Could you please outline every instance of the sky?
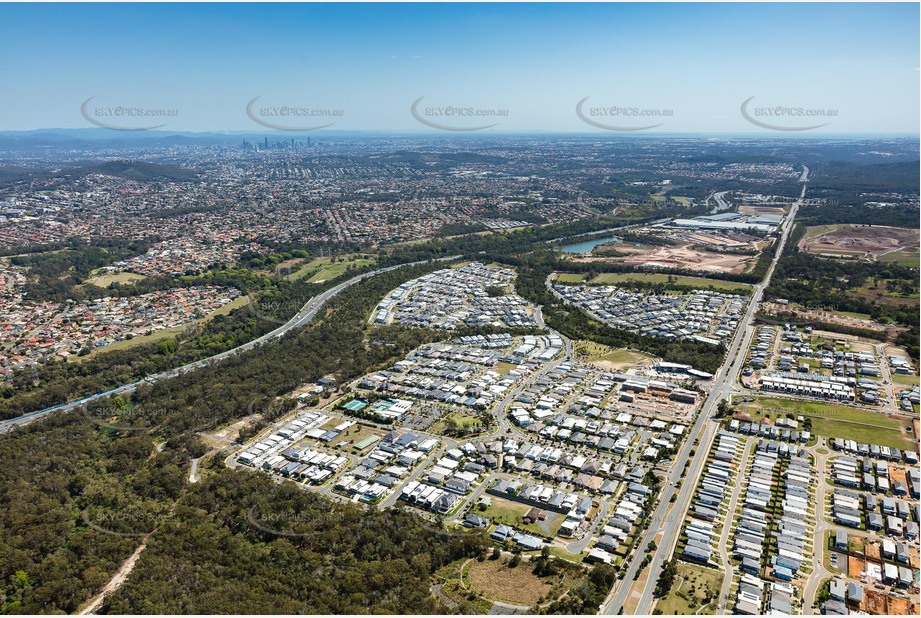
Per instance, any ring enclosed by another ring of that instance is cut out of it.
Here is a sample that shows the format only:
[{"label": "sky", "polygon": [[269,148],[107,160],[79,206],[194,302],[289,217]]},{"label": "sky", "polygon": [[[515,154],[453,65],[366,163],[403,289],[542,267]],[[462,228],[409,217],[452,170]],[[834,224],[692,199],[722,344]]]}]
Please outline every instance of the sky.
[{"label": "sky", "polygon": [[0,131],[105,126],[138,129],[158,125],[174,131],[266,130],[273,126],[321,131],[445,132],[568,132],[813,133],[919,133],[919,54],[919,4],[686,4],[120,4],[0,4]]}]

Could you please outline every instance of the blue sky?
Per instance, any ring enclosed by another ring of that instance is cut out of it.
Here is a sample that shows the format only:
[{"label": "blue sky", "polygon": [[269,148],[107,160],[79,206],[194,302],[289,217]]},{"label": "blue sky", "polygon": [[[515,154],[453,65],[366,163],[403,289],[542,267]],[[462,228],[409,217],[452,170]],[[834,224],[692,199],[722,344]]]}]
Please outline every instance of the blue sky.
[{"label": "blue sky", "polygon": [[[835,111],[836,115],[815,122],[781,111],[781,117],[761,117],[774,125],[796,127],[827,122],[820,132],[919,132],[919,5],[875,4],[494,4],[226,5],[0,4],[0,130],[93,127],[81,114],[81,103],[94,96],[90,108],[124,106],[177,110],[164,129],[188,131],[265,130],[245,114],[248,101],[260,96],[256,109],[283,105],[343,112],[331,119],[273,118],[299,127],[334,122],[332,129],[438,133],[410,115],[410,105],[421,96],[424,117],[461,128],[486,124],[482,119],[435,117],[430,108],[447,106],[506,111],[492,131],[599,132],[576,116],[576,103],[588,96],[582,113],[619,128],[664,123],[656,131],[719,133],[771,131],[751,125],[740,113],[742,102],[754,96],[748,112],[778,106]],[[657,119],[594,116],[609,106],[661,110],[671,114]],[[148,119],[109,117],[114,123],[144,125]]]}]

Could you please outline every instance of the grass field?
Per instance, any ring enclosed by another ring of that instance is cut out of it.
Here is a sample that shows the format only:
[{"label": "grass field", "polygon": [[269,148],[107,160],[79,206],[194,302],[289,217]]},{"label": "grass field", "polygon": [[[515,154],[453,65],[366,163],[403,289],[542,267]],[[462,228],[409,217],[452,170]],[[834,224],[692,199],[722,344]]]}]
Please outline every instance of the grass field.
[{"label": "grass field", "polygon": [[807,240],[828,232],[843,228],[849,226],[846,224],[832,224],[826,225],[811,226],[807,227],[806,231],[803,237],[803,240]]},{"label": "grass field", "polygon": [[812,433],[827,437],[835,437],[905,449],[914,448],[914,442],[901,433],[903,423],[878,412],[867,411],[850,406],[774,398],[758,397],[755,401],[741,406],[758,419],[767,415],[773,420],[788,413],[812,417]]},{"label": "grass field", "polygon": [[494,370],[501,375],[507,375],[509,372],[517,367],[515,364],[501,361],[495,365]]},{"label": "grass field", "polygon": [[454,420],[459,428],[466,429],[477,427],[482,425],[482,420],[478,417],[474,415],[468,415],[463,413],[457,412],[448,415],[443,419],[434,424],[429,430],[433,433],[443,433],[447,425],[446,421],[450,419]]},{"label": "grass field", "polygon": [[109,273],[108,274],[94,275],[86,279],[84,283],[94,285],[98,287],[106,288],[113,283],[129,284],[148,278],[140,274],[128,272]]},{"label": "grass field", "polygon": [[[656,608],[663,614],[669,615],[686,614],[715,614],[716,608],[716,602],[715,598],[719,593],[724,575],[719,571],[701,566],[682,563],[678,563],[678,571],[673,585],[668,594],[657,603]],[[704,606],[708,597],[714,600]]]},{"label": "grass field", "polygon": [[917,250],[906,248],[879,257],[880,261],[887,262],[892,262],[900,266],[914,268],[918,269],[921,264],[921,253]]},{"label": "grass field", "polygon": [[574,349],[579,358],[588,362],[605,362],[617,366],[635,365],[641,362],[654,360],[654,357],[645,353],[624,348],[614,348],[593,342],[584,340],[580,340],[574,343]]},{"label": "grass field", "polygon": [[383,432],[375,429],[358,424],[356,424],[345,431],[330,443],[331,446],[338,446],[349,447],[373,435],[383,436]]},{"label": "grass field", "polygon": [[743,289],[748,290],[752,287],[746,284],[729,281],[724,281],[700,277],[678,276],[661,273],[601,273],[589,282],[595,284],[607,284],[611,285],[630,281],[660,283],[667,283],[672,282],[677,285],[692,286],[703,288],[713,288],[717,290],[730,290]]},{"label": "grass field", "polygon": [[305,264],[295,272],[285,277],[289,280],[298,280],[305,277],[309,277],[308,282],[313,283],[324,281],[334,278],[344,273],[351,266],[356,268],[368,265],[373,264],[375,260],[368,258],[360,258],[352,256],[343,256],[338,262],[334,262],[332,257],[318,257]]},{"label": "grass field", "polygon": [[573,273],[558,273],[555,278],[555,279],[561,283],[582,283],[585,277],[585,274]]},{"label": "grass field", "polygon": [[893,373],[891,376],[893,383],[902,385],[907,386],[917,386],[921,382],[918,375],[913,375],[897,374]]}]

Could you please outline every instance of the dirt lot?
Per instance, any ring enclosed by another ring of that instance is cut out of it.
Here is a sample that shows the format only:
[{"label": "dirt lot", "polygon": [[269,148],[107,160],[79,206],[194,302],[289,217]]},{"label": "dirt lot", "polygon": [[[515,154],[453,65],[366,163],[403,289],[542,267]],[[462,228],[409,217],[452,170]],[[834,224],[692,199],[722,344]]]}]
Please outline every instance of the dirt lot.
[{"label": "dirt lot", "polygon": [[893,615],[917,615],[917,612],[911,612],[911,602],[907,599],[896,597],[888,597],[888,608],[886,613]]},{"label": "dirt lot", "polygon": [[800,249],[819,254],[844,255],[860,256],[875,259],[884,254],[908,248],[917,248],[919,244],[917,231],[905,228],[874,226],[843,226],[839,228],[824,232],[810,238],[804,238],[800,243]]},{"label": "dirt lot", "polygon": [[865,591],[865,611],[871,614],[881,615],[890,613],[887,609],[887,595],[878,592],[872,589],[868,588]]},{"label": "dirt lot", "polygon": [[863,559],[852,556],[848,556],[848,573],[849,577],[855,578],[859,579],[865,567],[865,562]]},{"label": "dirt lot", "polygon": [[866,558],[877,561],[881,559],[881,547],[879,541],[868,541],[865,546],[865,554]]},{"label": "dirt lot", "polygon": [[900,467],[890,466],[889,469],[890,480],[893,484],[898,481],[907,486],[907,478],[906,480],[907,473],[905,469]]},{"label": "dirt lot", "polygon": [[737,210],[739,214],[752,215],[779,215],[784,213],[786,209],[782,206],[764,206],[746,205],[744,204],[739,206]]},{"label": "dirt lot", "polygon": [[506,557],[498,560],[486,560],[482,562],[472,561],[469,568],[469,580],[472,587],[477,593],[488,599],[507,602],[520,605],[534,605],[539,598],[547,594],[552,587],[552,578],[540,578],[532,573],[532,565],[524,561],[516,568],[508,568]]},{"label": "dirt lot", "polygon": [[[715,243],[717,239],[698,233],[686,238],[687,244],[671,246],[638,246],[630,244],[615,244],[610,247],[629,255],[624,257],[608,258],[590,257],[574,258],[578,262],[605,262],[680,268],[689,268],[702,271],[739,273],[744,272],[748,265],[754,262],[758,256],[725,254],[697,250],[690,247],[695,244],[704,245]],[[742,243],[737,240],[726,238],[720,244],[731,248],[748,247],[747,243]]]}]

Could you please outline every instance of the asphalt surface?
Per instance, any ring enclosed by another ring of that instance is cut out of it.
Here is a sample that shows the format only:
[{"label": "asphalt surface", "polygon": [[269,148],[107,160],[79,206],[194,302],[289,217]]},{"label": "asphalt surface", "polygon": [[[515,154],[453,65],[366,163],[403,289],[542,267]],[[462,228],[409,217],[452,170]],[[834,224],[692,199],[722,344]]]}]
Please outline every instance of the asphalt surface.
[{"label": "asphalt surface", "polygon": [[[626,569],[625,576],[615,584],[613,592],[599,609],[602,614],[616,614],[620,612],[634,588],[634,577],[638,576],[642,560],[651,553],[650,573],[634,614],[651,614],[655,600],[652,596],[657,578],[665,562],[671,559],[681,528],[682,523],[719,424],[710,418],[719,401],[729,398],[737,382],[746,354],[747,347],[755,330],[752,322],[764,290],[769,283],[793,226],[793,222],[806,190],[805,183],[799,198],[782,224],[781,236],[775,256],[763,281],[754,287],[750,302],[727,352],[726,360],[713,379],[713,386],[675,460],[670,472],[666,477],[659,503],[632,559]],[[691,461],[686,478],[682,483],[675,502],[670,502],[687,461]],[[649,552],[649,544],[658,534],[663,534],[654,552]],[[805,166],[801,180],[808,177],[808,170]],[[689,453],[696,448],[693,459]],[[698,445],[694,446],[695,438],[699,438]]]},{"label": "asphalt surface", "polygon": [[[290,330],[304,326],[312,320],[329,300],[343,291],[365,279],[403,267],[427,263],[427,261],[419,261],[384,268],[361,274],[337,285],[310,299],[295,316],[277,328],[253,340],[235,348],[182,366],[168,371],[148,376],[143,379],[69,402],[10,419],[0,421],[0,434],[8,433],[17,427],[25,426],[56,412],[65,413],[100,398],[133,393],[143,383],[154,384],[160,380],[172,378],[205,367],[234,355],[245,352],[284,335]],[[448,261],[462,257],[457,255],[440,258],[434,261]]]}]

